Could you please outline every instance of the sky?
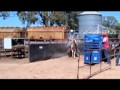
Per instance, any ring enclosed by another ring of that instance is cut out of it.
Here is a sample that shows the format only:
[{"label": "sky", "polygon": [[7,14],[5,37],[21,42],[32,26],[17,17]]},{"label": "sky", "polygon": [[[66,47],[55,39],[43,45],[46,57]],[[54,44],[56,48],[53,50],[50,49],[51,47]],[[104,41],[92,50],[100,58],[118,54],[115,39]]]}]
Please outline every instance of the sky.
[{"label": "sky", "polygon": [[[25,27],[24,23],[23,25],[22,23],[19,19],[15,14],[15,12],[11,12],[11,16],[9,17],[5,20],[4,21],[1,17],[0,20],[0,27]],[[120,22],[120,11],[97,11],[103,15],[101,16],[112,16],[117,17],[115,18],[119,21],[117,22]],[[33,26],[42,26],[38,24],[34,25],[30,25]]]}]

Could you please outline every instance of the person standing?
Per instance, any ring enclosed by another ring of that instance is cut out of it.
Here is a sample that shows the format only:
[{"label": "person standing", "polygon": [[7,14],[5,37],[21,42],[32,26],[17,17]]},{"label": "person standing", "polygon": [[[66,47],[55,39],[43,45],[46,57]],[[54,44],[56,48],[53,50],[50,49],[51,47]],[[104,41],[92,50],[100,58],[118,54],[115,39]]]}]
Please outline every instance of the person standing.
[{"label": "person standing", "polygon": [[109,45],[109,41],[108,36],[106,32],[103,32],[103,41],[104,53],[106,59],[107,57],[107,61],[110,65],[111,64],[110,57]]},{"label": "person standing", "polygon": [[[119,62],[120,56],[120,49],[119,52],[116,58],[116,66],[120,66]],[[119,43],[118,47],[119,45],[120,47],[120,35],[118,35]]]},{"label": "person standing", "polygon": [[120,66],[119,62],[120,56],[120,52],[119,52],[116,58],[116,66]]}]

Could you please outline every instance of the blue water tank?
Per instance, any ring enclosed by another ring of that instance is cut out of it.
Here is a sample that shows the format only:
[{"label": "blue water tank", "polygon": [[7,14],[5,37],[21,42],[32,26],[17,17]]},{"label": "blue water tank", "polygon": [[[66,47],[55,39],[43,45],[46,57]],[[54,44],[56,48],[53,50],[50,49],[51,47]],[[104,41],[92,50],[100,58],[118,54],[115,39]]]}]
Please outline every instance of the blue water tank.
[{"label": "blue water tank", "polygon": [[84,34],[87,34],[91,32],[92,33],[94,33],[97,29],[98,27],[97,26],[102,24],[102,14],[99,13],[94,11],[86,11],[84,12],[80,14],[79,14],[78,18],[79,28],[78,26],[79,32],[79,37],[80,39],[84,39]]}]

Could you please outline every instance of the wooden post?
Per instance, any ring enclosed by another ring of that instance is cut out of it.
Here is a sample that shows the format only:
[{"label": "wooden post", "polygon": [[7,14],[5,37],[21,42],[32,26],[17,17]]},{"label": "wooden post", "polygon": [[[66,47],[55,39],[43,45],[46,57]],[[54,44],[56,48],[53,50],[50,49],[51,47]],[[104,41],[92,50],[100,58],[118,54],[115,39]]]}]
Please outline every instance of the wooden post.
[{"label": "wooden post", "polygon": [[0,51],[0,60],[1,58],[1,49]]},{"label": "wooden post", "polygon": [[5,50],[5,59],[6,57],[6,48]]},{"label": "wooden post", "polygon": [[115,53],[116,49],[114,49],[114,59],[115,57]]},{"label": "wooden post", "polygon": [[30,62],[30,40],[28,38],[28,58]]},{"label": "wooden post", "polygon": [[11,50],[11,58],[14,58],[12,56],[13,56],[12,52],[12,48]]},{"label": "wooden post", "polygon": [[[101,72],[102,62],[102,52],[104,51],[101,50],[100,62],[100,70]],[[100,53],[100,48],[99,51]]]}]

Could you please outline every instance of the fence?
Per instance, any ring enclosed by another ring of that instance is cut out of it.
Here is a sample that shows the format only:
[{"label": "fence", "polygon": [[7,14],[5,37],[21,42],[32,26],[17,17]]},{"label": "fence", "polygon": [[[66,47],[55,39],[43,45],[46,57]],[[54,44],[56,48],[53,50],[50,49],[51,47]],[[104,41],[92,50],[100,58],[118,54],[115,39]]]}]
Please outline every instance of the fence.
[{"label": "fence", "polygon": [[[104,64],[102,63],[104,59],[105,61],[106,59],[103,55],[103,58],[101,58],[100,63],[101,64],[97,65],[99,64],[95,65],[100,67],[95,71],[94,69],[97,68],[93,65],[92,64],[90,59],[90,64],[88,64],[80,65],[81,61],[81,53],[79,53],[78,62],[77,69],[78,67],[77,72],[77,79],[90,79],[92,77],[104,71],[111,69],[111,64],[113,63],[106,64],[105,62]],[[116,55],[120,52],[120,48],[119,44],[118,46],[119,42],[115,43],[114,42],[110,43],[110,57],[111,59],[116,57]],[[82,76],[82,73],[80,73],[80,68],[82,70],[86,70],[87,73],[88,71],[87,75],[83,75],[83,77],[81,78],[79,77]],[[117,38],[111,38],[108,40],[112,40],[112,41],[117,39],[118,40]],[[89,50],[89,53],[93,52],[92,51],[92,50],[93,49]],[[88,70],[85,69],[86,67],[87,69]]]},{"label": "fence", "polygon": [[[77,68],[78,66],[77,70],[78,68],[77,73],[77,79],[81,79],[80,78],[81,73],[79,73],[80,69],[82,69],[86,67],[88,67],[88,71],[87,69],[88,73],[89,74],[82,78],[83,79],[88,79],[99,73],[109,69],[111,69],[111,64],[104,64],[101,62],[107,58],[103,58],[100,60],[99,69],[100,70],[96,70],[94,73],[93,70],[94,67],[91,63],[90,61],[90,64],[85,64],[87,65],[80,66],[81,60],[81,53],[79,53],[78,62]],[[113,58],[118,54],[118,51],[120,51],[120,47],[118,46],[115,48],[110,50],[111,52],[110,57]],[[111,41],[116,40],[120,40],[116,38],[110,38],[110,40],[113,40]],[[41,48],[39,46],[38,44],[38,48]],[[80,51],[82,49],[81,47]],[[28,45],[30,44],[29,42]],[[53,41],[52,43],[54,43]],[[81,42],[82,42],[82,41],[81,40]],[[44,41],[44,43],[45,43],[45,42]],[[118,43],[119,45],[119,42]],[[113,44],[113,43],[112,42],[112,44]],[[81,46],[82,46],[82,45],[81,44]],[[61,47],[62,47],[62,46],[61,45]],[[49,49],[49,48],[48,47],[48,49]],[[54,48],[53,47],[53,49],[54,49]],[[91,53],[91,50],[90,51]],[[65,52],[65,51],[64,50],[64,52]],[[46,53],[46,55],[47,55],[47,54]],[[31,59],[31,61],[32,61],[32,60]],[[103,69],[103,67],[104,67],[104,68]]]},{"label": "fence", "polygon": [[[11,57],[11,58],[19,58],[19,57],[22,58],[23,57],[23,58],[28,56],[27,54],[28,54],[28,48],[27,48],[29,46],[25,45],[25,43],[24,42],[26,39],[23,38],[11,38],[11,43],[6,43],[6,45],[8,45],[8,46],[10,45],[11,46],[11,49],[9,48],[9,49],[4,48],[4,45],[5,43],[3,42],[4,40],[2,39],[0,40],[1,43],[0,44],[1,47],[0,47],[0,58],[5,57],[6,58],[6,57]],[[10,44],[8,45],[8,44]]]}]

